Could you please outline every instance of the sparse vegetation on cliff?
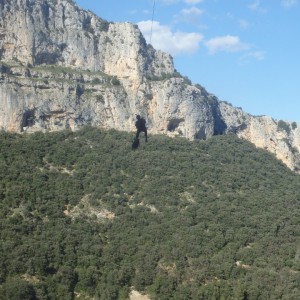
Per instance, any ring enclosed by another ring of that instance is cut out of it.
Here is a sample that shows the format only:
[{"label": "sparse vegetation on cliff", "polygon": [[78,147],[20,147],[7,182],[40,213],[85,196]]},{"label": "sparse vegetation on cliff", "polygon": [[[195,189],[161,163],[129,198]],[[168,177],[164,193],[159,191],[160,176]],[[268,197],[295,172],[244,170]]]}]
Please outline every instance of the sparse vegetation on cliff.
[{"label": "sparse vegetation on cliff", "polygon": [[282,130],[287,132],[287,134],[290,134],[291,129],[289,123],[286,122],[282,120],[279,120],[277,124],[278,128],[278,130]]}]

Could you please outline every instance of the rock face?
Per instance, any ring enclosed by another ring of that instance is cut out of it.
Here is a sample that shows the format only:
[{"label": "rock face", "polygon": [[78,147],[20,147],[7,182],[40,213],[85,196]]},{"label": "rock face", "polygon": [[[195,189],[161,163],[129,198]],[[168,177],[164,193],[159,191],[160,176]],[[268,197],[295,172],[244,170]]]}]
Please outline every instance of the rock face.
[{"label": "rock face", "polygon": [[190,81],[175,71],[171,55],[153,49],[152,45],[147,45],[137,26],[129,23],[109,23],[90,12],[79,9],[71,0],[0,0],[0,129],[18,132],[51,131],[69,128],[73,130],[87,124],[107,128],[130,131],[135,130],[134,126],[135,114],[142,114],[146,119],[150,132],[181,136],[191,139],[205,139],[217,134],[232,132],[273,153],[293,170],[300,170],[300,125],[274,120],[268,117],[254,117],[227,103],[221,102],[199,85],[192,85]]},{"label": "rock face", "polygon": [[221,103],[220,106],[221,114],[227,126],[227,131],[236,133],[240,137],[245,139],[255,144],[257,147],[265,149],[276,155],[277,158],[281,160],[291,169],[298,172],[300,171],[300,125],[295,122],[286,122],[282,120],[277,121],[267,116],[252,116],[242,111],[241,109],[235,108],[225,103]]}]

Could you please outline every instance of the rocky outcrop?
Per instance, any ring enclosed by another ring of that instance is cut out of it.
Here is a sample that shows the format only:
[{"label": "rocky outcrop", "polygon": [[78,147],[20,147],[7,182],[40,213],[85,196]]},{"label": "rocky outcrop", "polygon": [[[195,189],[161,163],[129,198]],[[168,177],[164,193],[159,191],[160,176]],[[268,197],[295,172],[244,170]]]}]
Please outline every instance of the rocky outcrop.
[{"label": "rocky outcrop", "polygon": [[257,145],[270,151],[294,170],[299,169],[300,133],[297,123],[278,122],[267,117],[254,117],[227,103],[221,102],[199,85],[195,85],[175,71],[171,55],[156,50],[146,42],[136,25],[128,23],[110,23],[89,12],[80,9],[70,0],[0,0],[0,129],[19,132],[50,131],[68,128],[75,130],[86,124],[107,128],[130,131],[134,130],[135,114],[139,113],[145,117],[151,133],[161,133],[173,136],[178,135],[191,139],[205,139],[217,134],[233,132]]},{"label": "rocky outcrop", "polygon": [[300,125],[295,122],[288,122],[281,120],[277,121],[270,117],[266,116],[252,116],[244,112],[240,109],[231,106],[226,103],[220,103],[220,108],[222,116],[227,126],[227,132],[231,132],[235,133],[240,137],[245,139],[255,144],[257,147],[262,148],[274,154],[279,159],[282,161],[291,169],[298,172],[300,171]]}]

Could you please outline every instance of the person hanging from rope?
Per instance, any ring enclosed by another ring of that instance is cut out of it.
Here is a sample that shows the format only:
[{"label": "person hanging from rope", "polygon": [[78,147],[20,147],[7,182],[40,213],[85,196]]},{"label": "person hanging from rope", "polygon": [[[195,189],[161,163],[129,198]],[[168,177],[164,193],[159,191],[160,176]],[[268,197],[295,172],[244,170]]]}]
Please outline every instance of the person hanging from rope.
[{"label": "person hanging from rope", "polygon": [[144,118],[139,115],[136,115],[137,122],[136,120],[135,125],[135,126],[137,129],[137,131],[135,139],[138,140],[139,138],[139,134],[142,132],[146,133],[145,134],[145,140],[147,143],[147,133],[146,122]]}]

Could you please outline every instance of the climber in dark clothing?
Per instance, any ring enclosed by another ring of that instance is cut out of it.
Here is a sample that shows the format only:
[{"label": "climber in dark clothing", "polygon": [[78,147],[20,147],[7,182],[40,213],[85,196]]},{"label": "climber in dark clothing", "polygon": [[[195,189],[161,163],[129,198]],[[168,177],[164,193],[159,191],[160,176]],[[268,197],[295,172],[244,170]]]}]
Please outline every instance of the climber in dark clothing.
[{"label": "climber in dark clothing", "polygon": [[139,115],[136,116],[137,120],[135,123],[136,129],[137,127],[136,140],[138,140],[139,136],[140,133],[143,132],[145,133],[145,139],[147,143],[147,133],[146,122],[144,118],[143,118]]}]

